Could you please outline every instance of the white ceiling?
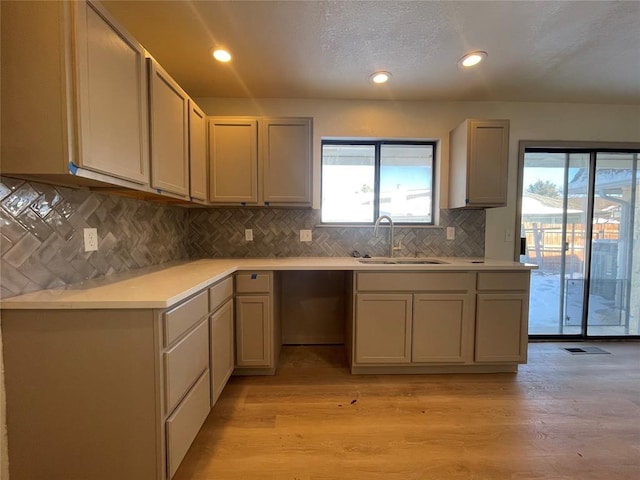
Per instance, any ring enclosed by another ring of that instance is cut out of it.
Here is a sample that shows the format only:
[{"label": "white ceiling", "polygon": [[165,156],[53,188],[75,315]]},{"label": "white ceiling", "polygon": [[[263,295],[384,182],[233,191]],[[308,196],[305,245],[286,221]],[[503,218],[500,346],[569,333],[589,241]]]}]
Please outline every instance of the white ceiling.
[{"label": "white ceiling", "polygon": [[[376,99],[454,101],[517,101],[640,104],[640,1],[357,1],[353,0],[281,1],[139,1],[107,0],[102,2],[192,97],[216,97]],[[456,61],[466,52],[475,50],[488,51],[488,59],[473,70],[462,71]],[[227,45],[234,57],[230,64],[220,64],[212,59],[209,52],[216,45]],[[393,77],[386,86],[374,86],[367,81],[371,73],[379,69],[391,71]]]}]

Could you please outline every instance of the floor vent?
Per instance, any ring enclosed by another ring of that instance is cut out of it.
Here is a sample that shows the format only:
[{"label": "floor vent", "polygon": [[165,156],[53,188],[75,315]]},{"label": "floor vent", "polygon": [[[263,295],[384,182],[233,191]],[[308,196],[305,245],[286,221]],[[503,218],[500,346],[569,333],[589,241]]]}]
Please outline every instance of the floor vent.
[{"label": "floor vent", "polygon": [[598,347],[568,347],[562,349],[573,355],[596,354],[610,354],[610,352],[604,350]]}]

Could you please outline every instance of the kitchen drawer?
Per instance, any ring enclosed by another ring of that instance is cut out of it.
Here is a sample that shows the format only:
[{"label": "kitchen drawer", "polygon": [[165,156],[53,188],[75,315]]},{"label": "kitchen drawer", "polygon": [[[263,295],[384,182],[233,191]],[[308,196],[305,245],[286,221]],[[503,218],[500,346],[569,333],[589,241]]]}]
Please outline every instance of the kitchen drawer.
[{"label": "kitchen drawer", "polygon": [[208,319],[206,319],[177,344],[164,354],[165,380],[165,413],[170,413],[194,382],[209,365],[209,342]]},{"label": "kitchen drawer", "polygon": [[212,312],[216,311],[225,301],[233,295],[233,281],[232,277],[228,277],[209,288],[209,311]]},{"label": "kitchen drawer", "polygon": [[168,478],[173,477],[188,450],[210,411],[210,378],[208,369],[200,377],[194,386],[172,415],[166,420],[167,452],[167,468]]},{"label": "kitchen drawer", "polygon": [[484,291],[495,290],[502,291],[529,291],[529,272],[510,272],[506,271],[504,272],[479,272],[477,279],[477,291]]},{"label": "kitchen drawer", "polygon": [[473,289],[475,280],[475,274],[464,272],[360,272],[356,274],[356,289],[361,292],[363,291],[374,292],[378,291],[385,292],[403,292],[408,291],[412,292],[427,291],[465,291]]},{"label": "kitchen drawer", "polygon": [[272,272],[249,272],[247,273],[242,273],[236,274],[236,293],[240,294],[243,293],[271,293],[271,286]]},{"label": "kitchen drawer", "polygon": [[209,305],[207,292],[203,291],[174,308],[164,313],[164,346],[168,346],[199,321],[209,312]]}]

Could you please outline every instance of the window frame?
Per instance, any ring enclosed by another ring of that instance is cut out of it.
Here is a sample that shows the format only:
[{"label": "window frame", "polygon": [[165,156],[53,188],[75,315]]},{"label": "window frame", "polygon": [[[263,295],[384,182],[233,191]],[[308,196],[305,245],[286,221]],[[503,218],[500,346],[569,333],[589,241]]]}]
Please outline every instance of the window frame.
[{"label": "window frame", "polygon": [[[394,219],[394,225],[399,226],[413,226],[418,227],[435,225],[436,169],[436,163],[437,141],[433,140],[377,140],[355,139],[322,139],[320,153],[321,153],[320,166],[320,199],[321,225],[356,226],[373,226],[380,215],[380,193],[381,151],[383,145],[411,145],[432,146],[431,201],[430,211],[431,217],[431,222],[396,222]],[[362,145],[374,147],[374,176],[373,221],[369,222],[339,222],[335,221],[327,222],[322,221],[323,193],[324,145]]]}]

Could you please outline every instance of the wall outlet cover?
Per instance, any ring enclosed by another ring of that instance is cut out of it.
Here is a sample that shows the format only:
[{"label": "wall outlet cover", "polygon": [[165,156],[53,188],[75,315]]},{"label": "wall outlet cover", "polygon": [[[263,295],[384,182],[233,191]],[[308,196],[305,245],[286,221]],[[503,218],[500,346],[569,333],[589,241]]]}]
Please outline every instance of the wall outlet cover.
[{"label": "wall outlet cover", "polygon": [[98,236],[96,228],[84,228],[83,232],[84,236],[84,252],[97,251],[98,249]]},{"label": "wall outlet cover", "polygon": [[253,241],[253,233],[252,229],[245,229],[245,240],[249,242],[249,241]]},{"label": "wall outlet cover", "polygon": [[446,230],[446,236],[447,240],[454,240],[455,238],[455,227],[447,227]]},{"label": "wall outlet cover", "polygon": [[300,230],[300,241],[303,242],[311,242],[312,240],[312,231],[310,230]]}]

